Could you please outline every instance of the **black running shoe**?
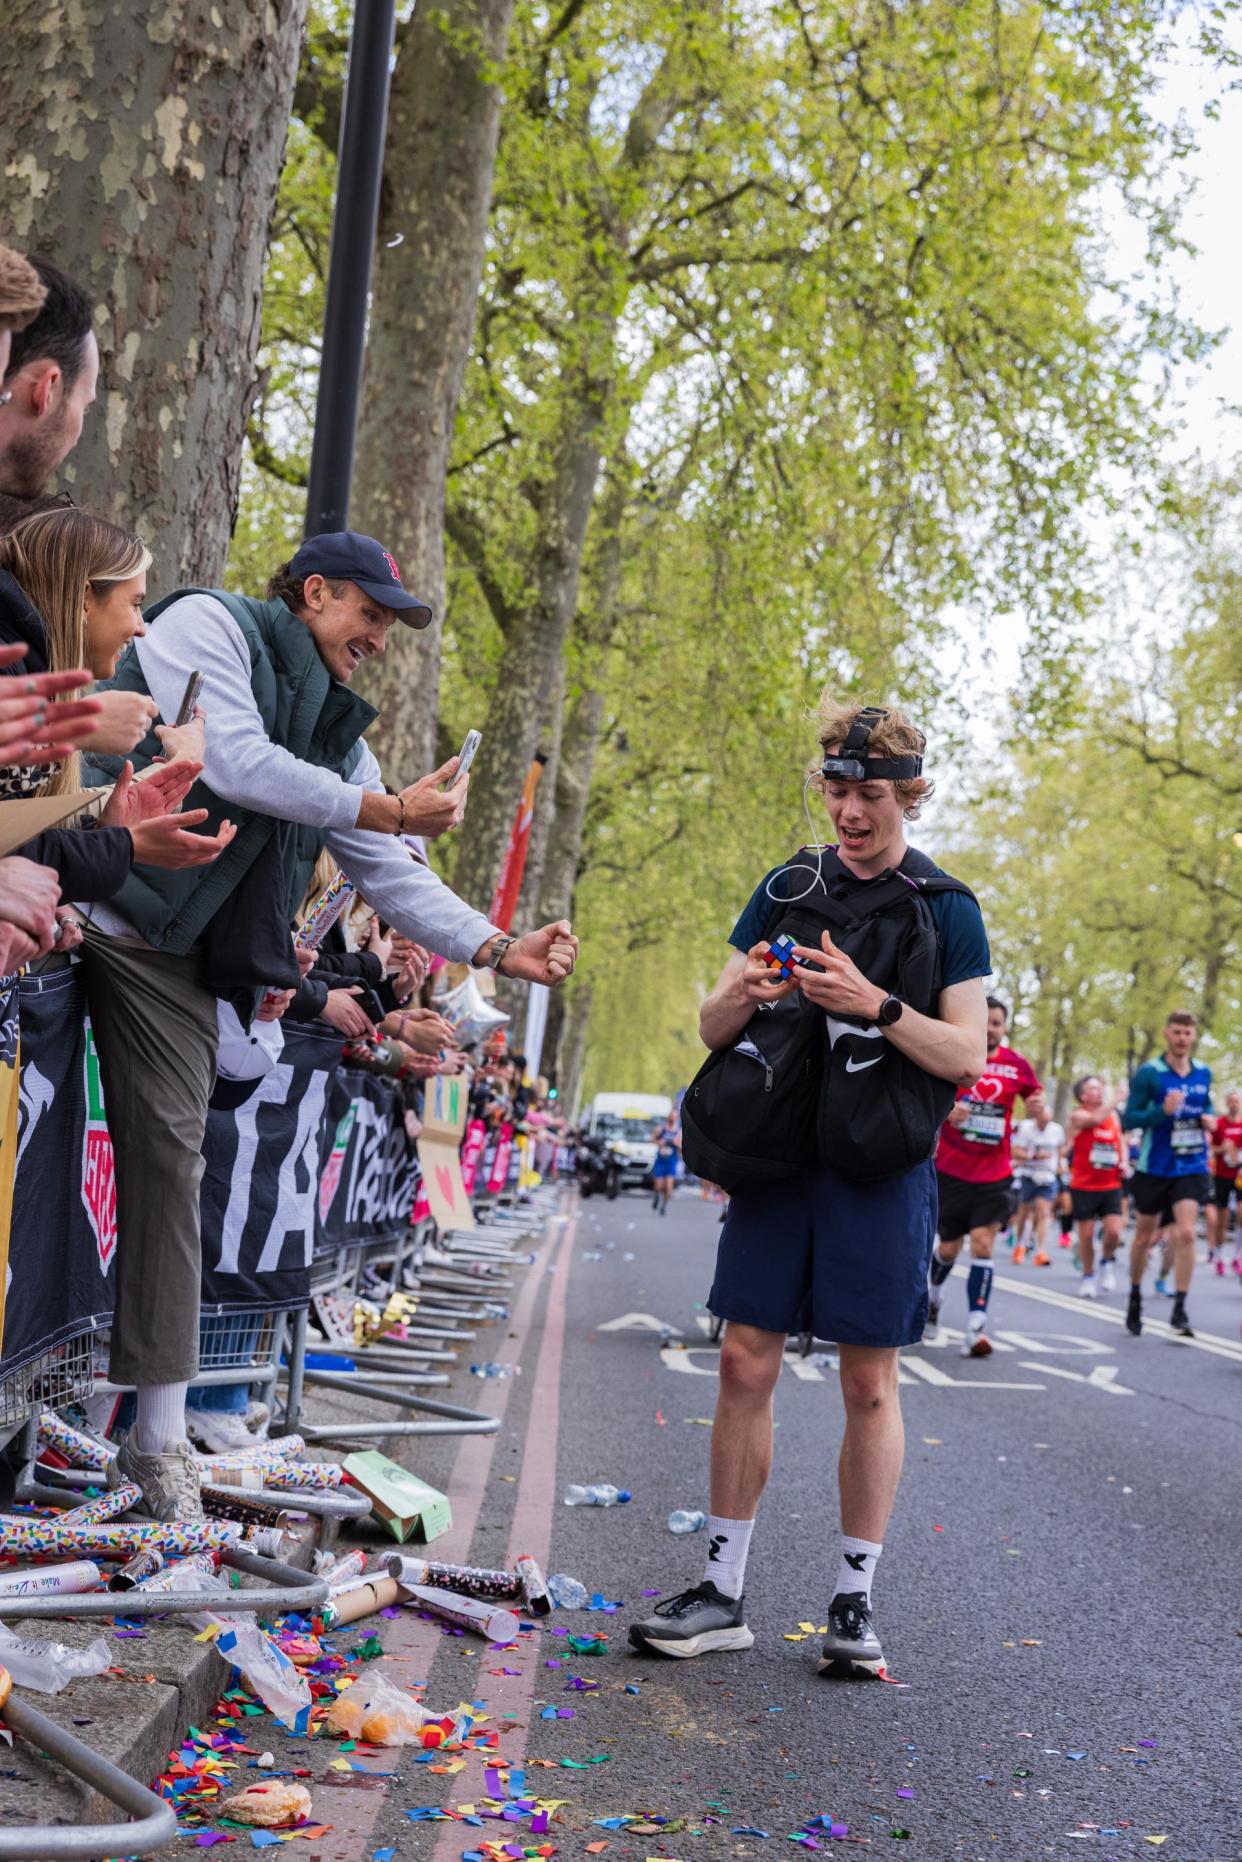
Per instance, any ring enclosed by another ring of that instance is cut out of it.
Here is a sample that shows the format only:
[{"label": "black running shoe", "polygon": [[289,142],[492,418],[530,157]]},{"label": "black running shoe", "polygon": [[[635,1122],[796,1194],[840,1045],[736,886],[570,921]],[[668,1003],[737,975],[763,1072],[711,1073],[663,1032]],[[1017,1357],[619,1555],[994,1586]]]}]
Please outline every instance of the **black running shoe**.
[{"label": "black running shoe", "polygon": [[1178,1299],[1175,1303],[1169,1322],[1172,1329],[1181,1336],[1188,1339],[1193,1339],[1195,1335],[1191,1326],[1182,1300]]},{"label": "black running shoe", "polygon": [[651,1616],[629,1627],[629,1641],[638,1649],[684,1659],[705,1653],[747,1650],[753,1646],[754,1636],[744,1622],[742,1597],[735,1600],[725,1597],[710,1580],[656,1604]]},{"label": "black running shoe", "polygon": [[1130,1293],[1125,1322],[1127,1331],[1136,1337],[1140,1336],[1142,1331],[1142,1305],[1141,1294],[1138,1288],[1132,1287]]},{"label": "black running shoe", "polygon": [[871,1607],[863,1592],[836,1594],[829,1608],[829,1633],[822,1647],[819,1671],[844,1678],[877,1675],[884,1667],[882,1648],[873,1624]]}]

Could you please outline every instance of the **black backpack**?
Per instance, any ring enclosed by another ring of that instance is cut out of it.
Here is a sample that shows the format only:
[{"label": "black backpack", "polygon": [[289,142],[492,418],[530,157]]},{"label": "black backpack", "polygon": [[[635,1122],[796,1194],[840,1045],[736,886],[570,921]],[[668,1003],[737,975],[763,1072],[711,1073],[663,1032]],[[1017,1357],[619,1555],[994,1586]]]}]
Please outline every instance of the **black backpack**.
[{"label": "black backpack", "polygon": [[[952,1082],[937,1080],[900,1053],[878,1028],[855,1017],[828,1017],[798,994],[757,1011],[735,1042],[709,1055],[682,1104],[683,1154],[689,1169],[731,1192],[743,1183],[786,1178],[821,1161],[851,1181],[866,1183],[898,1176],[931,1156],[956,1093]],[[786,868],[785,892],[809,890],[806,898],[775,902],[767,940],[786,933],[805,946],[818,947],[824,928],[869,979],[923,1013],[934,1015],[941,987],[940,945],[927,895],[948,890],[974,897],[964,883],[937,872],[927,857],[910,848],[898,868],[866,881],[853,876],[830,847],[821,857],[804,848]]]}]

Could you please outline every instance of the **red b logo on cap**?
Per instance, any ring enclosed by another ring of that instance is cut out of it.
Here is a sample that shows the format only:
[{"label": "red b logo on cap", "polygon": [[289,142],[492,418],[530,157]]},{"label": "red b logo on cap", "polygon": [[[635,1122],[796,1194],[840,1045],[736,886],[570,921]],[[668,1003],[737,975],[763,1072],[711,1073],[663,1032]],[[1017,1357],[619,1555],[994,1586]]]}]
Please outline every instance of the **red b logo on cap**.
[{"label": "red b logo on cap", "polygon": [[401,578],[399,569],[394,557],[387,551],[383,552],[384,558],[388,565],[394,581],[400,584]]}]

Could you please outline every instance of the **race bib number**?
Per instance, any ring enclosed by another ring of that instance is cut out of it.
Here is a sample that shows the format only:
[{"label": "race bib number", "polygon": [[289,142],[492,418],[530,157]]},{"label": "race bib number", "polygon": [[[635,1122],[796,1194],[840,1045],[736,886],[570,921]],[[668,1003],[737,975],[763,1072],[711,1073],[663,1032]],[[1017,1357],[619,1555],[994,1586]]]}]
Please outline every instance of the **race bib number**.
[{"label": "race bib number", "polygon": [[1112,1171],[1119,1167],[1120,1157],[1116,1146],[1105,1143],[1096,1143],[1091,1146],[1089,1153],[1089,1162],[1092,1169],[1100,1171]]},{"label": "race bib number", "polygon": [[966,1102],[968,1106],[967,1116],[960,1129],[962,1137],[977,1144],[998,1145],[1003,1141],[1005,1130],[1005,1112],[974,1102]]},{"label": "race bib number", "polygon": [[1197,1118],[1180,1118],[1175,1120],[1171,1138],[1171,1148],[1175,1154],[1185,1155],[1201,1151],[1205,1143],[1205,1133]]}]

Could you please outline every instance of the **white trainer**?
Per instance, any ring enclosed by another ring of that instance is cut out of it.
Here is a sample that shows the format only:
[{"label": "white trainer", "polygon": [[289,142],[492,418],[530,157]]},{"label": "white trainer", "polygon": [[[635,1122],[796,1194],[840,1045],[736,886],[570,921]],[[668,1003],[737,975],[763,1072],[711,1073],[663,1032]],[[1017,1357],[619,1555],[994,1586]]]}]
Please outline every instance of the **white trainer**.
[{"label": "white trainer", "polygon": [[1078,1290],[1079,1297],[1093,1301],[1097,1298],[1097,1283],[1094,1274],[1083,1274]]},{"label": "white trainer", "polygon": [[107,1472],[108,1486],[114,1489],[131,1482],[141,1488],[144,1508],[153,1519],[164,1522],[198,1523],[204,1521],[198,1469],[189,1441],[167,1443],[162,1453],[143,1453],[137,1449],[131,1434],[122,1444],[116,1459],[110,1463]]}]

